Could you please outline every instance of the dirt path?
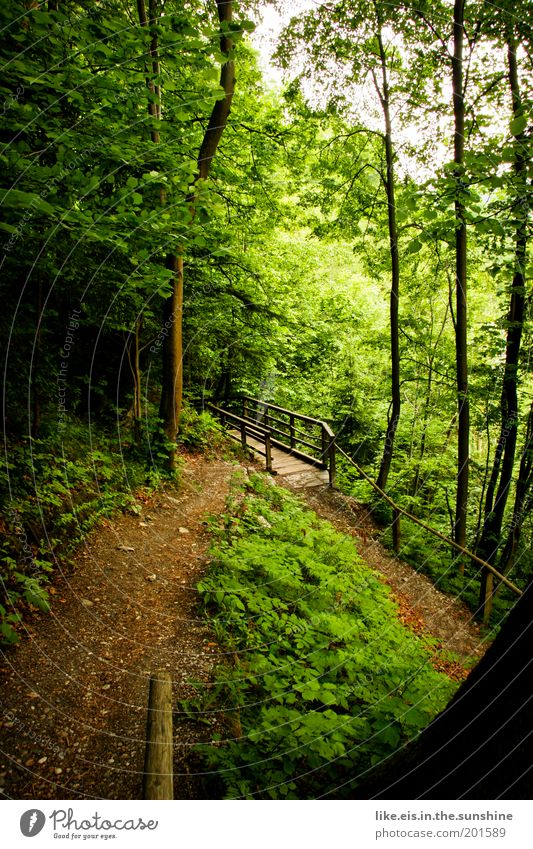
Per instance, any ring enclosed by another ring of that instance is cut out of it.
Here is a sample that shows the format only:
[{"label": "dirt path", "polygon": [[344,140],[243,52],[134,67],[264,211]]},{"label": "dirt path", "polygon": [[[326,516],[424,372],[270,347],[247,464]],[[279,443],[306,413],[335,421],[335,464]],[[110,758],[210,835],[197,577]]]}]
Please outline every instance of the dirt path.
[{"label": "dirt path", "polygon": [[[206,514],[222,512],[235,464],[190,456],[184,475],[184,484],[177,495],[158,494],[136,515],[120,515],[92,534],[79,554],[75,574],[65,575],[56,584],[51,617],[40,617],[19,646],[4,653],[1,672],[0,789],[4,796],[17,799],[140,798],[144,748],[148,677],[155,668],[171,668],[174,680],[174,701],[192,695],[188,680],[208,681],[214,653],[206,625],[195,617],[196,585],[204,569],[209,536],[203,521]],[[192,792],[185,775],[178,775],[186,750],[203,735],[210,739],[214,728],[194,723],[181,723],[176,753],[176,798],[189,797]]]},{"label": "dirt path", "polygon": [[[454,670],[454,664],[443,663],[441,668],[453,677],[464,678],[467,674],[461,664],[469,667],[483,655],[487,647],[480,632],[480,627],[473,619],[471,610],[463,603],[439,591],[427,577],[417,572],[406,563],[390,554],[378,540],[381,529],[371,518],[367,508],[339,492],[325,487],[305,489],[298,488],[294,491],[306,500],[311,508],[320,516],[329,521],[340,531],[354,536],[359,553],[370,566],[380,572],[391,587],[400,605],[400,617],[406,625],[420,635],[430,635],[438,640],[437,649],[457,654],[462,661]],[[291,478],[279,478],[280,483],[291,488]]]}]

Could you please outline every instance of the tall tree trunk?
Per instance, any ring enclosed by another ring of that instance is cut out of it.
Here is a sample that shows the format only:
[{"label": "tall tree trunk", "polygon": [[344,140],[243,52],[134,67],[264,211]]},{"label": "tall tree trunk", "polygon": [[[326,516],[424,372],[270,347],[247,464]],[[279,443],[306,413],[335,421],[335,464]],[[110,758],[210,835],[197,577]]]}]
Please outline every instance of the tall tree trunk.
[{"label": "tall tree trunk", "polygon": [[[183,385],[183,340],[182,323],[183,313],[184,267],[183,248],[179,247],[176,252],[167,256],[167,267],[173,271],[172,293],[164,308],[164,326],[169,332],[165,335],[163,347],[163,375],[159,414],[163,422],[163,430],[170,442],[174,443],[178,429],[182,403]],[[235,84],[234,61],[228,58],[221,66],[220,83],[225,93],[225,97],[215,102],[198,154],[198,170],[187,199],[191,213],[191,223],[194,218],[199,181],[207,178],[215,154],[229,117]],[[231,22],[233,9],[231,0],[216,0],[219,21],[221,25],[220,48],[223,55],[229,57],[233,47],[232,39],[224,32],[224,25]],[[171,471],[175,466],[175,454],[171,448],[169,459]],[[157,41],[152,40],[152,59],[157,58]]]},{"label": "tall tree trunk", "polygon": [[416,741],[384,767],[378,767],[373,777],[358,789],[356,798],[421,799],[530,799],[533,793],[533,775],[530,743],[533,733],[533,588],[531,584],[513,609],[494,642],[444,710],[422,733]]},{"label": "tall tree trunk", "polygon": [[[515,156],[513,165],[516,182],[515,214],[517,221],[514,258],[514,269],[509,310],[507,321],[506,356],[501,401],[501,427],[485,501],[484,524],[478,550],[480,557],[490,563],[494,563],[499,549],[504,515],[512,479],[516,451],[518,420],[518,368],[526,302],[525,277],[528,220],[527,147],[524,132],[515,133]],[[512,99],[513,119],[520,118],[523,113],[516,59],[516,45],[511,35],[507,42],[508,76]],[[483,569],[481,580],[479,605],[485,620],[489,619],[494,575]]]},{"label": "tall tree trunk", "polygon": [[42,408],[41,402],[40,374],[42,366],[41,360],[42,356],[42,325],[43,297],[42,280],[39,274],[36,286],[36,324],[34,348],[31,364],[31,398],[32,402],[31,431],[31,436],[36,439],[40,433]]},{"label": "tall tree trunk", "polygon": [[524,520],[533,507],[533,402],[529,411],[526,430],[525,442],[520,464],[519,473],[516,488],[515,499],[512,518],[510,523],[507,540],[504,548],[500,557],[499,570],[505,573],[511,570],[515,561]]},{"label": "tall tree trunk", "polygon": [[454,0],[453,39],[454,48],[452,62],[453,106],[455,127],[454,138],[455,186],[455,215],[456,221],[455,242],[456,264],[456,312],[455,319],[458,416],[458,463],[454,539],[459,545],[466,547],[467,516],[469,477],[469,437],[470,423],[468,383],[467,330],[467,233],[465,220],[464,147],[464,119],[465,115],[463,85],[463,40],[464,0]]},{"label": "tall tree trunk", "polygon": [[[183,255],[177,254],[167,257],[167,266],[173,273],[172,293],[164,303],[163,318],[163,325],[166,334],[164,338],[162,368],[162,385],[159,410],[159,415],[163,422],[163,428],[165,435],[170,442],[174,443],[178,429],[182,401],[183,379],[183,360],[182,351],[183,347],[182,332],[184,273]],[[169,457],[171,471],[175,468],[175,451],[171,449]]]},{"label": "tall tree trunk", "polygon": [[417,496],[419,488],[421,468],[426,450],[427,431],[430,417],[430,413],[432,398],[433,374],[433,367],[440,341],[445,329],[448,317],[449,305],[447,305],[443,320],[435,342],[433,343],[433,334],[434,316],[433,303],[431,303],[431,322],[430,341],[433,345],[428,358],[428,377],[422,422],[418,462],[416,466],[415,474],[412,486],[412,495]]},{"label": "tall tree trunk", "polygon": [[377,484],[383,491],[386,487],[392,460],[395,436],[401,412],[400,375],[399,331],[398,321],[400,269],[399,264],[395,193],[394,156],[390,110],[390,102],[386,55],[382,38],[381,28],[379,27],[377,37],[379,47],[382,81],[382,90],[376,85],[383,111],[385,126],[385,137],[386,176],[385,183],[387,199],[389,242],[391,266],[390,317],[391,386],[391,399],[383,455],[377,480]]},{"label": "tall tree trunk", "polygon": [[142,314],[136,319],[133,337],[127,346],[128,359],[133,381],[133,422],[134,440],[137,446],[141,443],[142,402],[140,360],[140,342],[143,320]]}]

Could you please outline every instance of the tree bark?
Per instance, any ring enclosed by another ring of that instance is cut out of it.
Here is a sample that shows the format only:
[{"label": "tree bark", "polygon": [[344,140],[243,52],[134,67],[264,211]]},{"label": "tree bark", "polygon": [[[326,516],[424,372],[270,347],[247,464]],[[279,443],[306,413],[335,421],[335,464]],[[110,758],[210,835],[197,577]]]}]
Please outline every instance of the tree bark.
[{"label": "tree bark", "polygon": [[[137,5],[139,21],[142,27],[152,29],[152,34],[149,48],[152,62],[152,73],[158,76],[160,72],[158,52],[158,44],[157,33],[155,29],[155,25],[157,21],[157,11],[156,0],[149,0],[149,19],[148,19],[144,0],[137,0]],[[147,75],[146,84],[150,96],[148,102],[148,113],[152,119],[159,120],[161,117],[160,86],[155,84],[151,77]],[[152,125],[150,132],[153,143],[159,143],[160,139],[160,133],[156,126]],[[158,97],[158,102],[154,101],[156,96]]]},{"label": "tree bark", "polygon": [[395,436],[401,412],[400,375],[399,331],[398,321],[400,269],[399,264],[395,193],[394,158],[390,109],[390,99],[386,55],[382,38],[381,28],[379,27],[377,37],[379,48],[382,79],[382,91],[376,86],[383,110],[385,125],[385,137],[386,176],[385,183],[387,199],[389,242],[391,265],[390,327],[391,379],[391,404],[389,412],[383,455],[377,480],[377,484],[383,491],[386,487],[392,460]]},{"label": "tree bark", "polygon": [[466,547],[467,517],[469,478],[469,438],[470,422],[468,384],[467,325],[467,232],[465,220],[464,147],[464,119],[465,115],[463,85],[463,40],[464,0],[454,0],[453,39],[454,48],[452,62],[453,106],[455,128],[454,135],[455,189],[455,214],[456,220],[455,243],[456,265],[456,313],[455,320],[457,395],[458,403],[458,462],[454,538],[459,545]]},{"label": "tree bark", "polygon": [[501,555],[499,566],[502,573],[510,572],[514,564],[520,540],[524,519],[531,510],[533,505],[533,402],[529,410],[524,447],[522,454],[516,488],[515,499],[512,518],[510,523],[507,540]]},{"label": "tree bark", "polygon": [[[483,529],[478,549],[480,557],[493,565],[500,546],[503,521],[512,479],[516,450],[519,409],[518,400],[518,370],[526,300],[526,287],[525,271],[527,251],[528,200],[526,142],[524,132],[515,134],[515,156],[513,165],[516,182],[515,214],[517,219],[514,258],[514,271],[511,289],[510,305],[507,320],[506,356],[501,399],[501,426],[490,479],[486,494]],[[512,98],[513,118],[521,117],[522,113],[522,103],[519,84],[516,57],[516,45],[511,35],[507,41],[508,77]],[[479,606],[485,620],[489,619],[493,586],[493,576],[484,569],[481,578]]]},{"label": "tree bark", "polygon": [[[163,347],[162,374],[162,386],[159,411],[159,415],[163,422],[163,428],[165,435],[170,442],[174,443],[178,429],[182,400],[183,379],[182,332],[184,274],[183,255],[176,254],[168,257],[167,266],[173,273],[173,281],[172,294],[164,303],[163,316],[163,327],[165,334]],[[175,469],[175,459],[174,452],[171,448],[169,459],[171,470]]]},{"label": "tree bark", "polygon": [[142,409],[141,376],[140,365],[140,342],[143,320],[142,314],[136,318],[133,336],[127,345],[127,354],[133,381],[133,403],[132,407],[134,440],[136,445],[140,445],[142,433],[141,431]]},{"label": "tree bark", "polygon": [[31,364],[31,390],[32,408],[31,427],[30,431],[33,438],[38,438],[41,426],[41,417],[42,413],[40,379],[42,352],[42,323],[43,301],[42,279],[39,275],[36,287],[36,323],[34,347]]}]

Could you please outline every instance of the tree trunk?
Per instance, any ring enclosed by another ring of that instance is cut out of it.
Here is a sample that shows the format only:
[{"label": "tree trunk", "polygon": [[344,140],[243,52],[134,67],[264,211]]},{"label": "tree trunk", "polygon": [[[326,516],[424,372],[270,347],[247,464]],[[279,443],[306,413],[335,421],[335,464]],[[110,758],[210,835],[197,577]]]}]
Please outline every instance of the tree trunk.
[{"label": "tree trunk", "polygon": [[[159,414],[163,422],[163,429],[167,438],[174,443],[178,429],[182,403],[183,387],[183,342],[182,327],[184,276],[183,248],[179,249],[167,258],[167,267],[173,270],[173,291],[164,308],[164,328],[170,332],[164,336],[163,349],[163,370],[162,387]],[[197,198],[198,182],[207,178],[215,154],[229,117],[235,84],[234,62],[229,59],[221,66],[220,83],[225,93],[225,97],[215,102],[198,154],[198,171],[187,199],[191,214],[191,224],[195,214],[195,202]],[[222,26],[232,21],[232,1],[216,0],[219,20]],[[220,49],[225,56],[229,56],[233,47],[232,39],[225,34],[221,26]],[[174,451],[171,449],[169,458],[170,468],[175,469]],[[155,55],[157,55],[157,42],[155,42]]]},{"label": "tree trunk", "polygon": [[533,792],[533,774],[530,742],[533,731],[533,587],[530,586],[519,600],[492,645],[442,713],[429,725],[415,742],[386,766],[377,768],[375,775],[357,789],[357,798],[420,799],[531,799]]},{"label": "tree trunk", "polygon": [[[170,255],[167,261],[168,267],[173,273],[173,287],[171,296],[164,302],[163,325],[165,333],[162,355],[162,386],[159,411],[159,415],[163,422],[163,428],[165,435],[170,442],[175,443],[181,409],[183,380],[182,367],[182,333],[183,287],[184,280],[183,267],[183,257],[179,255]],[[171,470],[175,468],[174,450],[171,450],[169,458]]]},{"label": "tree trunk", "polygon": [[400,416],[401,405],[400,380],[399,328],[398,324],[400,271],[399,264],[395,193],[394,157],[390,111],[389,86],[388,82],[386,56],[381,31],[379,28],[377,38],[379,47],[382,78],[382,91],[376,86],[381,103],[385,122],[385,136],[386,176],[385,183],[387,199],[389,242],[391,265],[390,319],[391,381],[391,404],[389,412],[383,455],[376,484],[384,491],[386,487],[392,460],[395,436]]},{"label": "tree trunk", "polygon": [[453,34],[454,49],[452,61],[453,105],[455,128],[454,137],[455,187],[455,211],[456,223],[455,242],[456,264],[456,313],[455,320],[457,393],[458,403],[458,463],[454,539],[459,545],[466,547],[467,516],[469,477],[469,434],[470,424],[468,384],[467,331],[467,234],[465,219],[464,148],[463,44],[464,0],[455,0],[454,9]]},{"label": "tree trunk", "polygon": [[505,546],[500,557],[499,570],[503,573],[509,572],[514,564],[521,535],[522,526],[525,518],[532,508],[533,503],[533,403],[531,404],[528,417],[524,447],[521,459],[516,489],[513,513]]},{"label": "tree trunk", "polygon": [[[133,428],[135,445],[139,445],[141,441],[142,402],[141,387],[140,354],[140,339],[143,321],[142,313],[135,321],[135,327],[132,342],[127,347],[128,358],[133,381]],[[133,346],[133,353],[131,349]]]},{"label": "tree trunk", "polygon": [[[524,132],[515,134],[515,147],[514,172],[516,180],[515,214],[517,219],[515,243],[515,260],[507,327],[506,354],[501,401],[501,427],[486,497],[483,529],[478,549],[480,557],[493,565],[500,545],[504,515],[512,480],[516,450],[519,409],[518,404],[518,369],[525,310],[525,270],[527,255],[528,200],[526,142]],[[513,38],[509,37],[507,46],[508,66],[508,76],[511,93],[514,119],[520,117],[523,111],[519,85],[516,58],[516,46]],[[481,578],[479,607],[487,621],[490,615],[493,576],[484,569]]]},{"label": "tree trunk", "polygon": [[42,411],[41,399],[40,378],[42,351],[42,330],[41,326],[43,305],[42,281],[39,275],[36,287],[36,324],[34,348],[31,365],[31,387],[32,409],[31,427],[30,431],[33,438],[37,438],[40,432]]}]

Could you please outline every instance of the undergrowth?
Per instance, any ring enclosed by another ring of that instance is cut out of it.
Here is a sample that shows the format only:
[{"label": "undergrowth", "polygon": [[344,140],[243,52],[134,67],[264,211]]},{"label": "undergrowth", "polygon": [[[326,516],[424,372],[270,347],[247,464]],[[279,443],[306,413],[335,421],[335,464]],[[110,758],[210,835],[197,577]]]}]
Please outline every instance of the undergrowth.
[{"label": "undergrowth", "polygon": [[358,777],[417,735],[450,698],[456,685],[432,669],[423,643],[399,623],[389,591],[360,559],[353,542],[301,505],[300,501],[262,475],[252,475],[229,499],[226,515],[211,520],[219,539],[213,551],[211,569],[199,586],[202,602],[226,661],[217,669],[215,685],[193,701],[181,704],[183,710],[200,718],[221,717],[226,733],[214,737],[212,744],[199,747],[209,775],[206,794],[234,798],[313,798],[324,795],[340,798],[349,796]]}]

